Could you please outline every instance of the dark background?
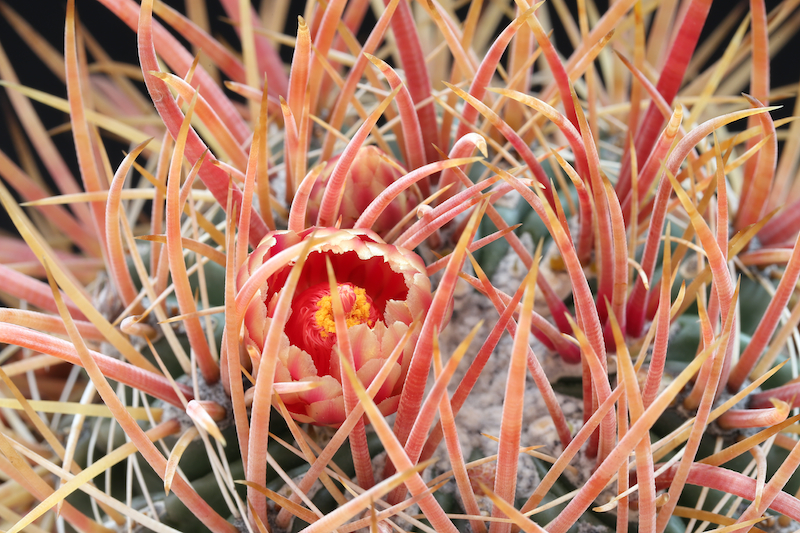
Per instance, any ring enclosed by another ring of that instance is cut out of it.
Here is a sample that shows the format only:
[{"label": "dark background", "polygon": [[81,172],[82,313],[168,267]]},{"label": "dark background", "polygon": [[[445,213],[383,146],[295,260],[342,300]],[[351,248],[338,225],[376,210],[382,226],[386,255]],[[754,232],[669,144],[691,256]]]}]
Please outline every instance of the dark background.
[{"label": "dark background", "polygon": [[[78,15],[93,35],[114,59],[131,64],[137,64],[135,33],[95,0],[77,0]],[[39,89],[61,96],[67,95],[64,86],[38,59],[19,38],[9,23],[0,16],[0,43],[11,60],[21,83]],[[7,4],[20,14],[59,50],[63,50],[64,15],[66,2],[62,0],[6,0]],[[797,84],[800,79],[800,63],[796,60],[800,45],[800,36],[796,35],[791,43],[774,57],[771,72],[772,88]],[[214,33],[238,48],[238,40],[233,29],[219,18],[225,15],[217,0],[207,0]],[[4,90],[0,88],[0,149],[13,159],[17,158],[7,130],[10,108]],[[736,2],[725,0],[718,0],[712,4],[712,11],[704,29],[705,35],[718,24]],[[51,128],[63,125],[67,120],[66,114],[35,104],[46,127]],[[69,165],[76,166],[71,134],[66,132],[53,137]],[[287,18],[286,34],[296,33],[296,16],[302,12],[305,2],[299,3],[295,1]],[[563,33],[557,31],[555,35],[560,51],[569,52],[568,42]],[[112,164],[119,161],[123,147],[111,144]],[[794,103],[789,102],[784,109],[772,115],[777,117],[790,115]],[[8,220],[5,212],[0,209],[0,227],[8,228]],[[167,0],[167,3],[183,11],[183,0]],[[291,50],[284,46],[281,52],[286,60],[291,58]],[[769,0],[766,5],[770,11],[779,1]],[[600,10],[605,9],[606,1],[599,1]],[[788,102],[773,102],[786,105]]]}]

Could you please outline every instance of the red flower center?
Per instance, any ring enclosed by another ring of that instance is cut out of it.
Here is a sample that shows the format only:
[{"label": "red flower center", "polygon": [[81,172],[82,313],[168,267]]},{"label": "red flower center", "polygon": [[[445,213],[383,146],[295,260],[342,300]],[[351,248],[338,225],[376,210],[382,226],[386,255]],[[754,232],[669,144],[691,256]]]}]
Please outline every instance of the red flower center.
[{"label": "red flower center", "polygon": [[[333,304],[329,283],[320,283],[304,291],[293,300],[292,313],[286,327],[286,332],[291,344],[301,348],[312,356],[319,375],[330,375],[330,367],[333,350],[337,337]],[[380,314],[366,290],[351,283],[347,282],[338,284],[338,293],[341,300],[347,327],[365,323],[371,328],[381,318]]]}]

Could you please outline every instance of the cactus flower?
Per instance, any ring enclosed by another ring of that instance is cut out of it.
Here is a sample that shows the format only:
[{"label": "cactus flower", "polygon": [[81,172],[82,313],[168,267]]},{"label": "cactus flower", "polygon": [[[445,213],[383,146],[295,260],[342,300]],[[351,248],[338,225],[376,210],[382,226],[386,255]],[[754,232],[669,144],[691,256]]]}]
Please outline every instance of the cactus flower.
[{"label": "cactus flower", "polygon": [[[390,185],[404,174],[399,166],[390,162],[387,155],[377,147],[367,146],[359,149],[346,178],[345,191],[339,211],[342,218],[341,228],[352,228],[359,217],[373,200]],[[413,189],[407,189],[399,194],[388,206],[372,227],[377,234],[383,237],[412,209],[417,206],[420,200]],[[326,164],[315,184],[309,197],[306,220],[308,226],[315,224],[327,183],[340,156],[334,156]]]},{"label": "cactus flower", "polygon": [[[332,426],[339,426],[346,417],[338,352],[334,348],[340,332],[336,331],[330,288],[326,267],[326,257],[331,261],[344,311],[357,375],[367,387],[414,321],[424,315],[431,302],[431,286],[423,260],[412,251],[387,244],[373,231],[360,229],[310,228],[302,232],[278,231],[268,234],[249,256],[238,275],[238,285],[242,286],[253,271],[275,254],[315,234],[325,240],[309,253],[293,297],[290,316],[284,330],[283,346],[279,349],[275,382],[312,381],[320,383],[315,389],[281,396],[296,421]],[[246,345],[261,354],[272,316],[293,265],[289,264],[269,278],[249,304],[244,320]],[[414,334],[374,399],[385,416],[396,411],[416,338]]]}]

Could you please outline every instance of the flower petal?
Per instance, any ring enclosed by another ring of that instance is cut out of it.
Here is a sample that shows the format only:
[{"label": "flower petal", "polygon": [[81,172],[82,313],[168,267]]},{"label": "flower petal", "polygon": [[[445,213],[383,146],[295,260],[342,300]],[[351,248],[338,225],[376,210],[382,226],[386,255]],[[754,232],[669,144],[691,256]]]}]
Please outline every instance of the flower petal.
[{"label": "flower petal", "polygon": [[310,376],[317,376],[318,374],[312,358],[308,353],[294,346],[290,346],[288,353],[287,362],[286,366],[291,376],[291,380],[299,381]]},{"label": "flower petal", "polygon": [[386,399],[376,405],[380,411],[384,416],[388,416],[396,412],[398,408],[400,399],[400,395],[399,394]]},{"label": "flower petal", "polygon": [[398,322],[408,325],[413,321],[413,317],[406,302],[405,301],[389,300],[386,305],[385,320],[388,326]]},{"label": "flower petal", "polygon": [[348,328],[348,333],[350,340],[354,361],[354,366],[356,370],[360,369],[363,365],[381,355],[380,347],[376,333],[366,324],[362,323]]},{"label": "flower petal", "polygon": [[301,400],[309,404],[322,401],[327,401],[343,396],[342,387],[340,382],[330,376],[326,376],[318,377],[314,376],[303,379],[303,381],[315,381],[319,383],[317,387],[309,391],[305,391],[298,394]]},{"label": "flower petal", "polygon": [[307,408],[307,415],[314,421],[313,423],[320,425],[337,426],[341,425],[346,418],[344,404],[344,399],[342,395],[338,397],[328,400],[321,401],[310,404]]},{"label": "flower petal", "polygon": [[[375,403],[379,403],[391,395],[396,384],[401,377],[402,368],[396,363],[394,363],[388,376],[381,387],[376,394],[374,398]],[[364,364],[364,366],[356,372],[357,376],[365,388],[369,386],[380,371],[386,360],[380,359],[372,359]]]}]

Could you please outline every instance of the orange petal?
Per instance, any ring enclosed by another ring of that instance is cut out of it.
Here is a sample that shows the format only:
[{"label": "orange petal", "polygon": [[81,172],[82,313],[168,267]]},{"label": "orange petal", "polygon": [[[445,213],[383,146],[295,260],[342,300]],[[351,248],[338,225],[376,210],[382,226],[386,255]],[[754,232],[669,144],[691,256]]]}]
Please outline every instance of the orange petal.
[{"label": "orange petal", "polygon": [[380,347],[376,333],[365,323],[361,323],[348,328],[348,333],[350,340],[355,368],[360,369],[365,364],[381,355]]},{"label": "orange petal", "polygon": [[[384,359],[372,359],[364,364],[356,373],[362,384],[367,388],[381,369],[385,361]],[[391,394],[395,385],[401,377],[401,366],[395,363],[384,383],[375,395],[374,400],[379,403],[385,398]]]},{"label": "orange petal", "polygon": [[395,413],[398,408],[400,400],[400,394],[387,398],[387,399],[377,404],[377,408],[379,409],[383,416],[388,416]]},{"label": "orange petal", "polygon": [[302,380],[310,376],[317,376],[318,372],[311,356],[306,352],[292,345],[289,349],[286,367],[291,375],[291,380]]},{"label": "orange petal", "polygon": [[307,403],[311,404],[323,401],[329,401],[337,398],[341,398],[343,394],[341,383],[330,376],[324,376],[320,378],[312,377],[304,379],[307,381],[319,381],[319,386],[312,390],[299,393],[300,398]]},{"label": "orange petal", "polygon": [[[408,330],[408,326],[400,322],[396,322],[387,328],[387,330],[382,339],[382,353],[388,356],[397,345],[401,343],[404,336]],[[399,380],[396,393],[400,392],[404,378],[407,373],[410,363],[413,350],[416,343],[417,334],[414,333],[409,341],[406,345],[403,353],[399,360],[401,368],[401,375],[403,378]]]},{"label": "orange petal", "polygon": [[344,400],[343,395],[333,399],[321,401],[310,404],[307,408],[307,414],[313,419],[313,423],[321,425],[327,425],[338,426],[345,420],[346,416],[344,406]]},{"label": "orange petal", "polygon": [[244,324],[251,339],[255,342],[259,349],[263,347],[265,336],[265,330],[264,325],[267,319],[266,308],[262,301],[263,293],[260,289],[256,294],[245,312]]},{"label": "orange petal", "polygon": [[[413,320],[408,304],[404,301],[390,300],[386,304],[386,308],[384,316],[386,323],[390,325],[396,322],[400,322],[406,324],[410,324]],[[409,296],[413,295],[413,290],[409,290]]]}]

